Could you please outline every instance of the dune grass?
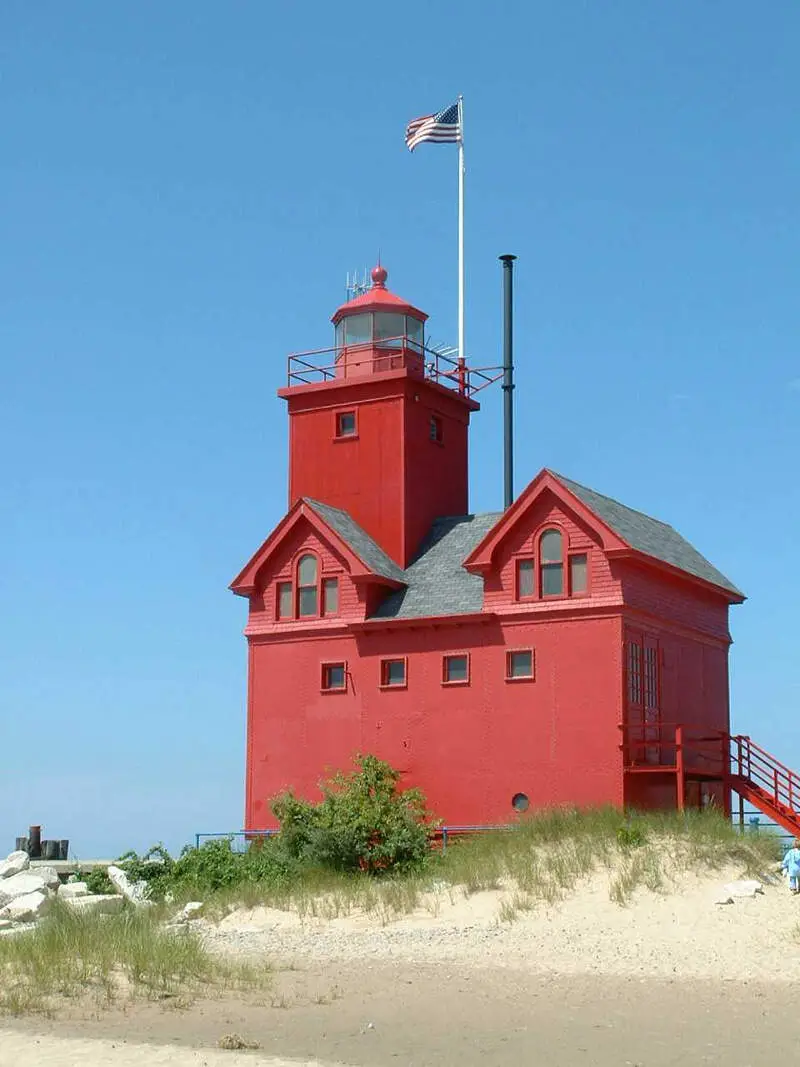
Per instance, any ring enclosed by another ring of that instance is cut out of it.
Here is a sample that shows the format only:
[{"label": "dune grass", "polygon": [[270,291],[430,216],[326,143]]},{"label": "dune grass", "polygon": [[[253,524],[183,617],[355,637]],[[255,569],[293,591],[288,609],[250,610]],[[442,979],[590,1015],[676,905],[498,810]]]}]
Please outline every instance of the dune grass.
[{"label": "dune grass", "polygon": [[330,919],[360,911],[387,923],[422,906],[435,914],[443,899],[490,890],[504,890],[508,895],[501,905],[501,918],[509,920],[539,902],[554,903],[587,880],[605,873],[610,899],[623,906],[640,887],[657,893],[687,871],[704,872],[733,866],[744,875],[764,874],[780,855],[778,839],[770,835],[742,834],[718,813],[647,813],[626,818],[615,808],[591,810],[553,809],[528,816],[510,829],[450,839],[446,851],[434,851],[422,869],[384,877],[333,872],[305,866],[276,881],[235,884],[206,896],[206,914],[219,918],[234,908],[261,905],[297,912],[301,917]]},{"label": "dune grass", "polygon": [[218,958],[206,951],[195,932],[165,929],[157,909],[142,911],[127,909],[115,915],[81,914],[56,901],[47,916],[33,929],[0,940],[0,1014],[50,1013],[63,1000],[90,1001],[95,1007],[144,998],[189,1003],[198,996],[227,990],[264,988],[271,979],[266,965],[242,964]]}]

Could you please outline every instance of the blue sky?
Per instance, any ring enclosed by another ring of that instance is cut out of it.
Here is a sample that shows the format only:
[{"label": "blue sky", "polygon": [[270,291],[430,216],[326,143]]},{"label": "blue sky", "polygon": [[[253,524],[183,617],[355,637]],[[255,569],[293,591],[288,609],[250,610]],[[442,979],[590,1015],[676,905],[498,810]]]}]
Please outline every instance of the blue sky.
[{"label": "blue sky", "polygon": [[[285,508],[286,424],[279,388],[288,351],[326,346],[348,270],[372,266],[379,248],[394,289],[429,312],[434,337],[456,339],[456,153],[453,146],[423,146],[411,157],[402,145],[405,122],[464,95],[467,130],[467,349],[474,362],[496,363],[501,340],[499,253],[517,253],[517,489],[546,465],[673,523],[750,596],[733,614],[732,693],[734,725],[800,767],[797,662],[800,364],[798,353],[798,6],[790,0],[759,7],[743,0],[631,0],[380,5],[174,0],[168,4],[5,0],[0,15],[0,479],[0,852],[33,821],[52,837],[71,837],[78,855],[113,854],[162,839],[175,848],[198,831],[237,828],[242,819],[245,672],[244,605],[226,586]],[[472,509],[495,509],[502,501],[501,394],[495,390],[474,423],[471,481]]]}]

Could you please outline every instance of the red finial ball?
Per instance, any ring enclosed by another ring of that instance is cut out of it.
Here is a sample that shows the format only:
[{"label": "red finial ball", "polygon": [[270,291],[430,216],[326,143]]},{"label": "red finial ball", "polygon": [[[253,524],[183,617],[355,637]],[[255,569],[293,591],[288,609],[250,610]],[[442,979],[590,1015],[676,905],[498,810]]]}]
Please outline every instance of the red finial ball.
[{"label": "red finial ball", "polygon": [[371,272],[371,276],[374,287],[382,288],[385,287],[385,283],[389,273],[379,263]]}]

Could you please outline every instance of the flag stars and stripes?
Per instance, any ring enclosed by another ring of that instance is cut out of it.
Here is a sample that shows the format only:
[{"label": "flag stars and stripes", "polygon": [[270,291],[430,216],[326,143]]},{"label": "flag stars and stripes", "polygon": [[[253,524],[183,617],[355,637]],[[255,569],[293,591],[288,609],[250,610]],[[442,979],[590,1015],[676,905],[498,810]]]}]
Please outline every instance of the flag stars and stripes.
[{"label": "flag stars and stripes", "polygon": [[406,129],[405,142],[410,151],[423,142],[442,143],[460,142],[461,136],[461,127],[459,109],[459,104],[455,103],[435,114],[420,117],[409,123]]}]

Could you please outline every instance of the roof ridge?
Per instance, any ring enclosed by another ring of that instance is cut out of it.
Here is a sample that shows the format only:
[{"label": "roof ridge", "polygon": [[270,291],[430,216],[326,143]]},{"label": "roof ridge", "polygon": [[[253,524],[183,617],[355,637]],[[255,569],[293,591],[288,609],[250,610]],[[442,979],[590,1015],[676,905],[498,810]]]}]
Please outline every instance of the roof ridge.
[{"label": "roof ridge", "polygon": [[622,508],[635,514],[640,515],[652,522],[655,522],[671,530],[676,533],[680,533],[671,524],[640,509],[634,508],[615,498],[583,484],[556,471],[549,468],[544,468],[547,472],[563,483],[569,483],[574,485],[585,491],[601,497]]}]

